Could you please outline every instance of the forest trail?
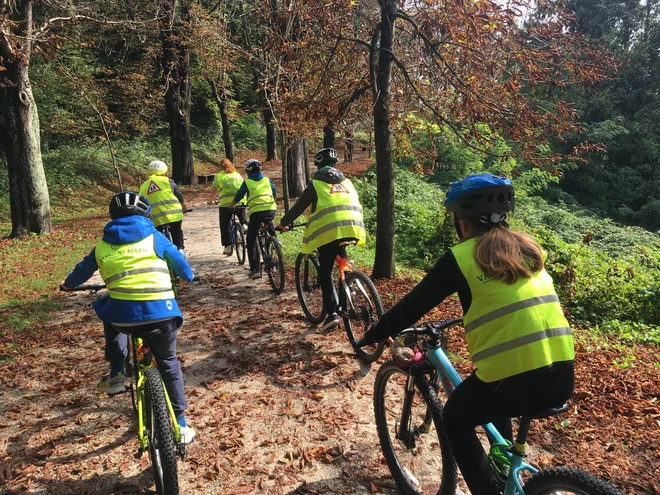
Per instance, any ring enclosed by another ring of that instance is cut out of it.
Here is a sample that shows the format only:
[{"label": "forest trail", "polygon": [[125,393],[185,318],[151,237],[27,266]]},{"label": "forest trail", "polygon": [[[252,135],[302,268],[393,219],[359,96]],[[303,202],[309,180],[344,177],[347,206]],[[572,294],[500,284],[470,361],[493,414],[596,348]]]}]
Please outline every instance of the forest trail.
[{"label": "forest trail", "polygon": [[[179,298],[185,321],[179,335],[178,349],[183,365],[189,409],[186,415],[198,434],[179,470],[181,494],[294,493],[367,493],[393,485],[381,457],[373,416],[371,393],[376,367],[363,366],[355,359],[342,328],[323,335],[304,320],[289,272],[285,292],[278,296],[271,291],[267,278],[249,281],[247,268],[221,253],[217,228],[217,206],[195,205],[184,221],[186,252],[193,269],[203,280],[183,287]],[[149,493],[152,478],[147,455],[134,459],[138,446],[129,393],[109,398],[93,391],[98,380],[108,371],[103,356],[103,328],[88,305],[96,296],[84,293],[61,295],[66,305],[45,329],[52,342],[25,348],[3,376],[0,402],[3,406],[0,449],[6,461],[1,476],[7,483],[0,493],[107,494]]]}]

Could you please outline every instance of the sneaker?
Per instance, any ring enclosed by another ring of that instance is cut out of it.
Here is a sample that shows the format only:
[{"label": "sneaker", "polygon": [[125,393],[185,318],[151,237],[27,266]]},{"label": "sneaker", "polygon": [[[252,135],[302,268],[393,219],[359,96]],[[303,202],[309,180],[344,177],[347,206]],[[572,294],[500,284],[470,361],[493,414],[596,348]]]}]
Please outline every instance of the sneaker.
[{"label": "sneaker", "polygon": [[252,269],[249,274],[249,279],[257,279],[261,278],[261,274],[259,270],[252,271]]},{"label": "sneaker", "polygon": [[113,395],[125,392],[126,389],[124,381],[124,374],[120,372],[113,377],[107,376],[100,382],[98,384],[96,388],[97,392],[105,393],[109,395]]},{"label": "sneaker", "polygon": [[246,224],[242,224],[243,229],[243,233],[246,234],[247,234],[248,229],[248,225]]},{"label": "sneaker", "polygon": [[193,442],[194,437],[196,436],[196,432],[192,426],[188,425],[187,426],[181,427],[180,428],[181,439],[181,443],[185,444],[189,444]]},{"label": "sneaker", "polygon": [[184,249],[182,248],[180,248],[179,251],[184,257],[185,258],[187,259],[187,257]]},{"label": "sneaker", "polygon": [[339,326],[340,322],[339,315],[338,317],[337,313],[332,313],[326,317],[322,325],[321,330],[321,331],[325,331],[330,330],[338,326]]},{"label": "sneaker", "polygon": [[233,253],[233,249],[231,245],[229,245],[224,247],[223,254],[229,256]]}]

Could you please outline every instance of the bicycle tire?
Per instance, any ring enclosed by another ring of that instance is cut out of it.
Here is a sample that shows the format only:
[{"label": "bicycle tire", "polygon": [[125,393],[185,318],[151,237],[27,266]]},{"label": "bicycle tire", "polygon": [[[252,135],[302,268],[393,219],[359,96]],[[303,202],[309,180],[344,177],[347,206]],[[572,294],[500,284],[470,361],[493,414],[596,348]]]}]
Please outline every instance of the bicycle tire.
[{"label": "bicycle tire", "polygon": [[352,296],[354,309],[346,299],[346,294],[340,290],[340,303],[346,312],[343,318],[345,331],[358,359],[367,363],[371,363],[379,359],[383,353],[385,346],[383,342],[361,348],[356,346],[357,341],[364,336],[369,327],[382,316],[383,312],[382,302],[375,286],[369,277],[361,271],[355,269],[345,274],[345,284]]},{"label": "bicycle tire", "polygon": [[148,448],[158,495],[179,495],[177,464],[174,435],[172,424],[165,396],[164,385],[159,370],[153,367],[145,370],[145,396],[147,421],[146,425],[149,437]]},{"label": "bicycle tire", "polygon": [[546,495],[553,494],[558,492],[585,495],[622,495],[620,491],[616,489],[603,480],[589,473],[574,468],[564,467],[554,467],[539,471],[529,478],[526,482],[523,488],[526,495]]},{"label": "bicycle tire", "polygon": [[[405,439],[400,440],[395,437],[402,414],[394,412],[397,405],[403,404],[409,373],[390,359],[382,365],[377,374],[374,385],[374,410],[380,445],[390,471],[400,491],[405,495],[451,495],[455,493],[457,482],[457,466],[451,451],[443,420],[443,409],[434,387],[426,376],[420,375],[416,377]],[[399,390],[393,392],[389,402],[388,384],[395,382]],[[394,416],[394,429],[388,425],[388,416]],[[421,423],[411,428],[410,420],[417,420]],[[431,431],[431,426],[435,426],[436,436]],[[411,409],[416,406],[420,407],[416,413]],[[397,447],[402,451],[397,454]],[[394,432],[394,439],[390,436]],[[396,374],[397,378],[391,380]]]},{"label": "bicycle tire", "polygon": [[318,324],[322,322],[326,315],[320,284],[318,279],[319,263],[317,256],[313,253],[307,256],[300,252],[296,258],[295,269],[296,289],[301,307],[308,321],[314,324]]},{"label": "bicycle tire", "polygon": [[272,290],[277,294],[281,294],[283,292],[285,285],[285,271],[282,249],[278,238],[272,235],[266,238],[265,248],[267,259],[264,261],[266,270]]},{"label": "bicycle tire", "polygon": [[243,265],[245,263],[246,255],[246,247],[245,238],[242,226],[240,223],[235,223],[232,227],[232,236],[235,243],[234,246],[236,252],[237,260],[239,265]]}]

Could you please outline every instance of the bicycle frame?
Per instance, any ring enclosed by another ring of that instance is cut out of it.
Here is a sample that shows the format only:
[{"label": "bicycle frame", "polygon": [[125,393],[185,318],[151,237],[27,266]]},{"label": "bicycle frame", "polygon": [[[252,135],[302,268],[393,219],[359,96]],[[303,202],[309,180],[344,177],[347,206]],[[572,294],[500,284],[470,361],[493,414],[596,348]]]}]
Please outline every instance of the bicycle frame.
[{"label": "bicycle frame", "polygon": [[[538,472],[538,469],[523,461],[526,449],[526,445],[519,445],[515,443],[512,450],[508,449],[502,451],[508,459],[510,465],[504,492],[504,495],[524,495],[523,487],[519,480],[519,475],[524,471],[530,471],[532,474]],[[454,390],[462,381],[462,379],[445,353],[439,345],[427,353],[426,359],[436,370],[445,393],[449,397]],[[499,432],[491,422],[485,425],[482,425],[487,435],[493,442],[491,450],[498,445],[511,445]],[[408,387],[412,387],[412,382]]]},{"label": "bicycle frame", "polygon": [[[146,346],[142,338],[139,337],[134,339],[135,359],[137,366],[136,393],[136,404],[138,424],[138,436],[140,447],[140,452],[144,452],[148,447],[148,433],[144,424],[143,417],[145,402],[145,391],[146,379],[145,370],[155,366],[155,362],[151,356],[147,356],[146,361],[144,356],[150,354],[150,349]],[[181,439],[181,435],[180,428],[176,419],[167,390],[163,383],[163,388],[169,414],[173,424],[174,434],[176,443],[180,445]]]},{"label": "bicycle frame", "polygon": [[[333,285],[333,290],[336,303],[337,303],[338,313],[342,314],[342,312],[347,314],[349,310],[356,312],[356,309],[348,287],[345,282],[346,273],[352,271],[351,266],[347,259],[337,255],[336,257],[336,261],[339,271],[339,278],[335,288]],[[340,299],[338,296],[338,288],[341,288],[350,307],[342,308],[340,302],[339,304]],[[357,287],[370,304],[373,304],[369,295],[359,280],[356,280]]]}]

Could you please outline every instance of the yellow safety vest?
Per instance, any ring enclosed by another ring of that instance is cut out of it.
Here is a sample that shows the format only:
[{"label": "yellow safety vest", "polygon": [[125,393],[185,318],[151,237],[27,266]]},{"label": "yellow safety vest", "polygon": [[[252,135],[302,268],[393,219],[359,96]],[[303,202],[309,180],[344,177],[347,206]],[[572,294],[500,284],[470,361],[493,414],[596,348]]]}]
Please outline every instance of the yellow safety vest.
[{"label": "yellow safety vest", "polygon": [[249,214],[264,211],[276,210],[277,206],[273,195],[270,181],[267,177],[263,177],[261,180],[257,181],[247,178],[245,182],[249,193],[247,201]]},{"label": "yellow safety vest", "polygon": [[140,194],[148,199],[152,209],[150,217],[154,225],[158,226],[182,220],[184,216],[181,204],[174,194],[171,187],[167,176],[151,175],[142,185],[140,189]]},{"label": "yellow safety vest", "polygon": [[119,245],[114,245],[102,240],[97,245],[95,249],[95,256],[100,274],[106,284],[110,297],[122,300],[145,301],[153,300],[174,299],[175,295],[173,291],[168,267],[166,262],[157,256],[154,247],[154,238],[153,234],[137,242]]},{"label": "yellow safety vest", "polygon": [[[234,173],[224,174],[224,175],[219,183],[219,199],[218,203],[220,207],[227,207],[230,205],[243,182],[242,176],[237,172],[232,172]],[[237,204],[245,204],[246,201],[245,197]]]},{"label": "yellow safety vest", "polygon": [[451,248],[458,265],[468,284],[472,297],[471,305],[464,317],[467,344],[471,360],[477,368],[476,374],[483,382],[492,382],[549,365],[555,362],[574,360],[574,345],[570,327],[563,313],[550,276],[544,268],[529,278],[522,278],[512,285],[490,277],[479,267],[475,259],[476,238],[471,238]]},{"label": "yellow safety vest", "polygon": [[219,192],[220,193],[222,180],[226,174],[227,173],[223,171],[219,171],[214,177],[214,179],[211,187]]},{"label": "yellow safety vest", "polygon": [[330,184],[320,180],[311,181],[317,193],[317,201],[315,210],[310,215],[303,237],[302,251],[304,255],[311,253],[320,247],[338,239],[349,238],[354,238],[358,240],[358,245],[364,245],[366,236],[363,220],[363,214],[358,195],[350,179],[344,179],[340,184]]}]

